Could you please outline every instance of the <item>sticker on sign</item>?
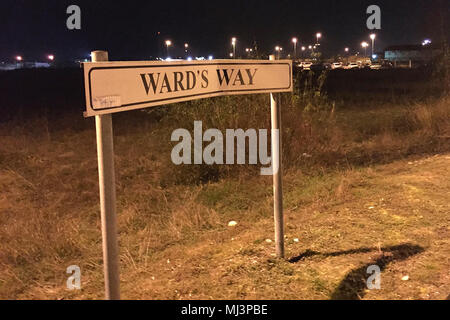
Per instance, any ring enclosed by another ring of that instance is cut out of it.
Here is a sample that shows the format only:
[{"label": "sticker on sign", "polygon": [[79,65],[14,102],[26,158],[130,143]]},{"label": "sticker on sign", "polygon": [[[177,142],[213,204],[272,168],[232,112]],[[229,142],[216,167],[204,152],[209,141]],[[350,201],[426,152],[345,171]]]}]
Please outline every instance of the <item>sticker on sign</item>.
[{"label": "sticker on sign", "polygon": [[277,60],[273,61],[263,60],[209,60],[211,61],[155,62],[151,61],[133,62],[96,62],[83,64],[86,100],[86,117],[149,107],[203,98],[225,95],[288,92],[292,91],[292,62],[288,60]]}]

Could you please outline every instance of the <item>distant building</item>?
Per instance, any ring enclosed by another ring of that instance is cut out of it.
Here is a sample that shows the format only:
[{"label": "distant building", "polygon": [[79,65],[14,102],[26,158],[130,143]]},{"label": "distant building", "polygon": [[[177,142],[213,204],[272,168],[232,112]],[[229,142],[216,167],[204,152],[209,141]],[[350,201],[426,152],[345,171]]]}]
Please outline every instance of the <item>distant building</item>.
[{"label": "distant building", "polygon": [[427,64],[437,57],[442,53],[442,50],[432,45],[401,45],[397,46],[391,46],[385,49],[384,56],[385,60],[391,61],[395,65],[409,65],[410,67],[415,66]]}]

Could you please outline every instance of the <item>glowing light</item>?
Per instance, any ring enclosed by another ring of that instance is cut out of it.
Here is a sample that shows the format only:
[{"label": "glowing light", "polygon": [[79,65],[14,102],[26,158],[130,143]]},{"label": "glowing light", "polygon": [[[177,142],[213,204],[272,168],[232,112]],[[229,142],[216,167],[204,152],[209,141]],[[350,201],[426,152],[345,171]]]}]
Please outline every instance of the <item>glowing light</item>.
[{"label": "glowing light", "polygon": [[172,44],[171,40],[166,40],[165,43],[167,47],[171,46]]},{"label": "glowing light", "polygon": [[192,57],[187,57],[187,61],[192,61]]},{"label": "glowing light", "polygon": [[423,47],[424,46],[431,44],[431,40],[429,39],[425,39],[422,43]]},{"label": "glowing light", "polygon": [[16,56],[16,60],[18,61],[22,61],[23,60],[22,56]]},{"label": "glowing light", "polygon": [[349,48],[347,46],[345,49],[345,52],[349,52]]},{"label": "glowing light", "polygon": [[185,43],[184,46],[186,48],[190,47],[189,46],[188,43]]},{"label": "glowing light", "polygon": [[363,42],[362,41],[361,46],[364,48],[368,47],[368,43],[367,42]]},{"label": "glowing light", "polygon": [[317,33],[316,36],[318,39],[322,37],[322,34],[321,33]]},{"label": "glowing light", "polygon": [[208,55],[208,60],[213,60],[213,56],[211,54],[209,57]]},{"label": "glowing light", "polygon": [[52,61],[53,61],[55,57],[53,57],[55,56],[51,54],[47,56],[48,59]]},{"label": "glowing light", "polygon": [[234,54],[230,55],[230,57],[235,58],[236,54],[236,40],[237,40],[234,36],[232,39],[232,43],[233,53]]},{"label": "glowing light", "polygon": [[230,53],[229,56],[232,57],[233,57],[233,53]]},{"label": "glowing light", "polygon": [[374,40],[376,38],[376,34],[371,34],[370,37],[370,39]]},{"label": "glowing light", "polygon": [[303,45],[301,48],[302,51],[305,51],[306,49],[305,45],[304,47]]},{"label": "glowing light", "polygon": [[295,45],[296,44],[298,40],[295,36],[293,39],[292,37],[292,41]]}]

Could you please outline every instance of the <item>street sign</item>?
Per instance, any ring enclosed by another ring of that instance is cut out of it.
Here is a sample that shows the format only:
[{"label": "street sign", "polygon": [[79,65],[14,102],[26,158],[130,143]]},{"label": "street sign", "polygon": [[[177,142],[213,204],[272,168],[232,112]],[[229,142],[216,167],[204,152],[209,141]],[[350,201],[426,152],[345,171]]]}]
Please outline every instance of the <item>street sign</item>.
[{"label": "street sign", "polygon": [[203,60],[199,61],[166,62],[160,61],[120,62],[92,62],[83,64],[84,72],[86,103],[86,117],[149,107],[203,98],[226,95],[288,92],[292,91],[292,60],[277,60],[273,61],[261,60]]},{"label": "street sign", "polygon": [[83,64],[84,71],[86,102],[86,117],[95,116],[97,144],[102,238],[106,299],[116,300],[120,298],[119,259],[117,234],[116,199],[112,113],[215,96],[241,94],[270,93],[272,130],[280,133],[272,137],[272,156],[274,203],[274,216],[276,255],[280,258],[284,258],[284,233],[282,189],[281,140],[281,109],[277,100],[279,95],[274,93],[293,91],[292,62],[288,60],[275,60],[275,56],[271,55],[268,60],[225,60],[173,62],[109,62],[107,51],[93,51],[91,54],[93,62]]}]

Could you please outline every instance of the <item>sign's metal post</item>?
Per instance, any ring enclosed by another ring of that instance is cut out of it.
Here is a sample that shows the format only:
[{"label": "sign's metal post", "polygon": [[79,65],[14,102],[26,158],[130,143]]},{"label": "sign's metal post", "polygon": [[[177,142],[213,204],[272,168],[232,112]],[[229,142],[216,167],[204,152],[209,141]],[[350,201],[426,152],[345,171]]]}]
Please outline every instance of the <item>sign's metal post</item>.
[{"label": "sign's metal post", "polygon": [[[275,234],[276,254],[278,258],[284,258],[284,225],[283,216],[282,181],[282,163],[281,150],[282,146],[281,129],[281,111],[279,103],[279,93],[270,93],[271,109],[271,114],[272,136],[271,142],[272,154],[273,181],[274,199],[274,222]],[[269,60],[275,60],[275,55],[270,55]],[[278,134],[274,136],[273,131],[278,131]]]},{"label": "sign's metal post", "polygon": [[[105,298],[108,300],[120,300],[119,258],[118,253],[117,227],[116,220],[116,195],[113,142],[112,114],[95,115],[97,145],[99,180],[101,218],[104,268],[105,286]],[[108,61],[108,52],[104,51],[93,51],[91,54],[92,62]]]}]

